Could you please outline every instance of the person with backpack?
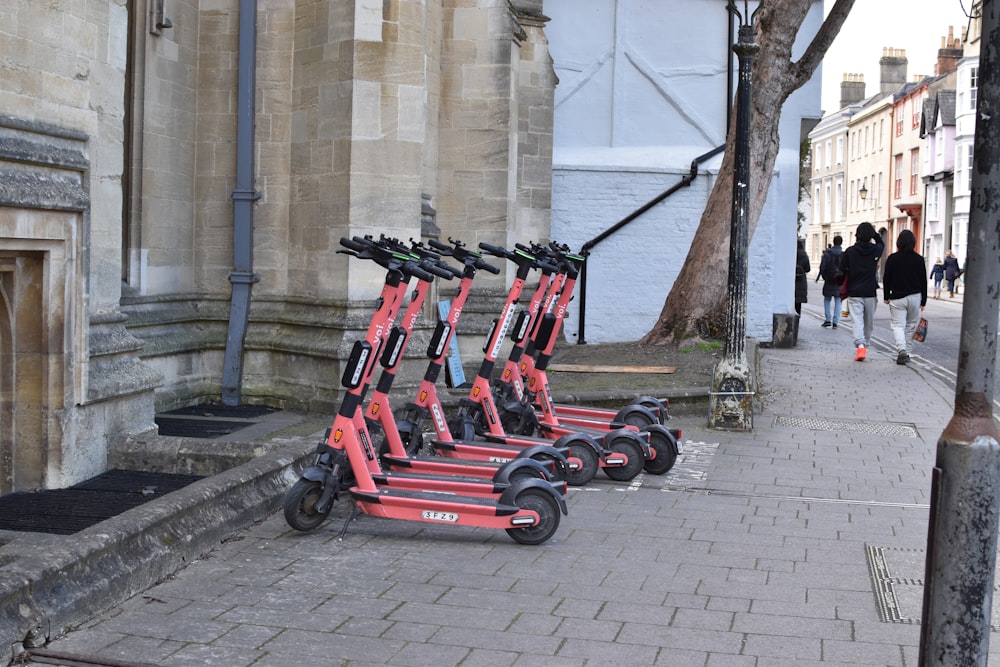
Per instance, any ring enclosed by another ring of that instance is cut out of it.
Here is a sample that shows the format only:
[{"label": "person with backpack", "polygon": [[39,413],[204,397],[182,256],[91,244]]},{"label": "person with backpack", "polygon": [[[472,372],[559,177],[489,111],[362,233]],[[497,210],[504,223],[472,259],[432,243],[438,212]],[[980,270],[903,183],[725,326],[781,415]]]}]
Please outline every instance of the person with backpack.
[{"label": "person with backpack", "polygon": [[845,289],[849,311],[853,324],[853,337],[856,350],[855,361],[864,361],[874,325],[874,315],[877,304],[878,279],[877,266],[885,247],[883,240],[871,223],[863,221],[856,229],[856,242],[842,253],[840,267],[844,275]]},{"label": "person with backpack", "polygon": [[842,280],[842,274],[840,270],[840,262],[843,251],[842,246],[843,238],[839,235],[835,235],[833,241],[833,245],[823,252],[820,264],[819,275],[824,281],[822,290],[824,301],[824,309],[825,319],[821,327],[836,329],[840,320],[841,310],[840,287]]}]

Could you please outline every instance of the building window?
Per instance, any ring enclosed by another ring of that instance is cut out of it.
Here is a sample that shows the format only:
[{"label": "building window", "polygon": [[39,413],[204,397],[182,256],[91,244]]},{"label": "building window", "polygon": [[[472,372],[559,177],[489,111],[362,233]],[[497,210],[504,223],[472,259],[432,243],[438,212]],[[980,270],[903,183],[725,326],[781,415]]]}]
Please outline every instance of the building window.
[{"label": "building window", "polygon": [[901,197],[902,191],[902,179],[903,159],[902,155],[896,155],[894,159],[894,198],[897,199]]},{"label": "building window", "polygon": [[978,66],[974,66],[970,68],[970,92],[969,97],[970,103],[969,110],[976,110],[977,100],[978,76]]},{"label": "building window", "polygon": [[966,145],[966,160],[967,166],[966,175],[967,173],[966,189],[971,192],[971,181],[973,170],[973,145]]},{"label": "building window", "polygon": [[917,194],[917,190],[919,179],[919,149],[913,149],[911,153],[910,188],[909,194],[913,195]]},{"label": "building window", "polygon": [[832,154],[832,142],[829,140],[827,140],[825,148],[825,167],[829,170],[831,166]]},{"label": "building window", "polygon": [[919,128],[920,122],[920,106],[917,99],[913,99],[911,102],[911,119],[912,129],[916,129]]},{"label": "building window", "polygon": [[902,136],[903,130],[903,120],[901,112],[897,111],[898,115],[896,119],[896,136]]},{"label": "building window", "polygon": [[838,166],[842,165],[843,161],[844,140],[842,136],[838,136],[837,140],[836,153],[836,159],[835,161]]},{"label": "building window", "polygon": [[928,188],[927,195],[927,214],[926,219],[930,221],[938,219],[939,197],[939,187],[936,185]]}]

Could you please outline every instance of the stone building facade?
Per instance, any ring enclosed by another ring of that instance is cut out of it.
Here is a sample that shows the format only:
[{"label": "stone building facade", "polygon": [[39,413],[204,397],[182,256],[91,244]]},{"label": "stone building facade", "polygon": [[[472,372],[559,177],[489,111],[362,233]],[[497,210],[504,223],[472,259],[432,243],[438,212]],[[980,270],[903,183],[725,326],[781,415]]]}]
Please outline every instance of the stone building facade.
[{"label": "stone building facade", "polygon": [[[337,254],[340,237],[382,233],[403,239],[433,236],[506,245],[549,237],[554,76],[540,0],[90,0],[11,0],[0,10],[0,291],[0,491],[64,486],[105,470],[109,448],[128,436],[153,430],[156,411],[220,399],[227,387],[239,402],[332,413],[339,397],[341,366],[379,291],[383,271]],[[474,316],[463,332],[470,338],[487,327],[486,318],[511,275],[483,276],[469,304]],[[229,363],[239,367],[236,379],[224,388]]]}]

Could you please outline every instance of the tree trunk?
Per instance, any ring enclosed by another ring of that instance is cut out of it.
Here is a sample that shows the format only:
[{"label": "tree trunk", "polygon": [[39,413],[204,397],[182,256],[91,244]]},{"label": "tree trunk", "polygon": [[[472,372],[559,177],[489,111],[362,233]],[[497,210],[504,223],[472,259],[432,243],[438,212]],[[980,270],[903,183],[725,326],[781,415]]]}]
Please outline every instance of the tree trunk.
[{"label": "tree trunk", "polygon": [[[810,79],[854,4],[854,0],[838,0],[807,49],[797,63],[790,60],[795,38],[814,0],[768,0],[757,16],[757,41],[761,48],[753,63],[750,120],[750,198],[748,214],[751,238],[759,220],[770,185],[780,144],[778,134],[781,108],[788,97]],[[734,130],[736,116],[734,112],[719,176],[710,195],[684,263],[653,329],[640,341],[647,344],[678,342],[698,338],[720,338],[724,336],[728,277],[729,233],[733,200],[733,177],[735,154]]]}]

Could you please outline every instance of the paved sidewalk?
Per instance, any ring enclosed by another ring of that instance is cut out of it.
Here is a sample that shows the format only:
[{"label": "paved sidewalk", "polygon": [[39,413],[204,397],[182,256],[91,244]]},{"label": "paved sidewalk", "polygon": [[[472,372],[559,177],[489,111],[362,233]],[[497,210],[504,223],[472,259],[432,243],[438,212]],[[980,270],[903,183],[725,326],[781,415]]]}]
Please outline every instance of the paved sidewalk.
[{"label": "paved sidewalk", "polygon": [[[854,363],[849,328],[822,329],[809,311],[803,317],[797,349],[760,351],[762,394],[753,434],[708,431],[702,418],[676,418],[671,425],[683,428],[686,452],[672,471],[661,478],[644,474],[628,485],[600,477],[586,487],[569,491],[570,512],[553,539],[539,547],[518,546],[502,532],[391,521],[363,516],[352,524],[343,542],[337,537],[348,508],[343,503],[320,529],[303,535],[289,529],[279,513],[246,530],[161,583],[83,625],[46,648],[67,653],[164,666],[301,667],[340,665],[702,665],[707,666],[916,665],[930,478],[937,440],[952,413],[953,390],[919,368],[895,365],[894,356],[874,349],[865,363]],[[1000,664],[1000,641],[994,636],[991,664]]]}]

